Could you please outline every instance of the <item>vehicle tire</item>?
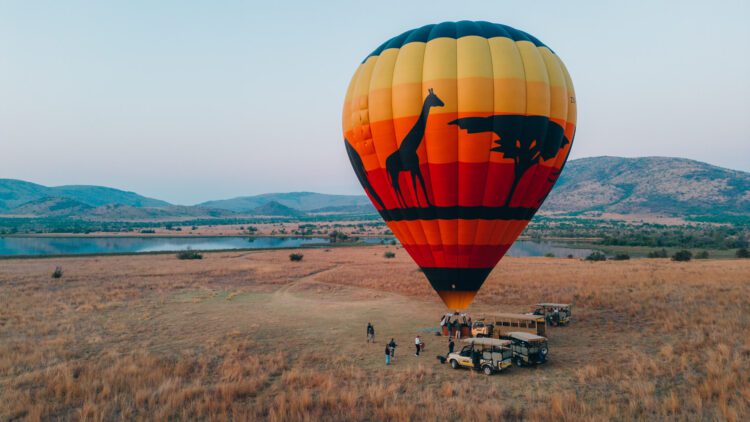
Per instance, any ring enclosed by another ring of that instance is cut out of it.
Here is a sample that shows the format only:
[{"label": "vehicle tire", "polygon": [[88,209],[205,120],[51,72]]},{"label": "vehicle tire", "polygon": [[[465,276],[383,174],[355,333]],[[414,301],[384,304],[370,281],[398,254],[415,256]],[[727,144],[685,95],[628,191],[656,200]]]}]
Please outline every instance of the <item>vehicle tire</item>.
[{"label": "vehicle tire", "polygon": [[454,359],[453,358],[450,362],[451,367],[454,369],[458,369],[459,366],[456,360]]},{"label": "vehicle tire", "polygon": [[488,376],[493,374],[493,370],[492,369],[489,365],[485,365],[483,368],[483,373]]},{"label": "vehicle tire", "polygon": [[523,365],[523,360],[519,357],[515,357],[513,361],[514,366],[518,367],[522,367]]}]

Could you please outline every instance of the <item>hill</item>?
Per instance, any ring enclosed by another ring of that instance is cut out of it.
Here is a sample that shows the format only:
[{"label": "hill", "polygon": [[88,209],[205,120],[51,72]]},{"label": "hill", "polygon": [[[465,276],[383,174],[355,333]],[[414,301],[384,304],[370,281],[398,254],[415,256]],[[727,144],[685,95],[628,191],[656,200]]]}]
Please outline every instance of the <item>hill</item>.
[{"label": "hill", "polygon": [[[738,217],[745,219],[750,215],[750,173],[727,169],[688,159],[663,157],[622,158],[606,156],[572,160],[568,162],[556,186],[541,209],[541,213],[549,215],[586,215],[607,214],[611,216],[711,217],[720,222]],[[60,217],[109,221],[202,217],[211,218],[252,216],[297,218],[309,215],[354,218],[375,215],[375,209],[365,195],[333,195],[310,192],[273,193],[204,202],[195,206],[175,206],[160,200],[142,196],[135,193],[101,186],[71,186],[49,187],[14,179],[0,179],[0,215]]]},{"label": "hill", "polygon": [[250,211],[253,215],[262,216],[289,217],[300,217],[306,214],[302,211],[298,210],[284,205],[276,201],[271,201],[255,208]]},{"label": "hill", "polygon": [[701,162],[682,158],[658,157],[626,158],[605,156],[572,160],[568,162],[557,184],[542,208],[544,212],[567,213],[601,212],[605,213],[676,216],[750,215],[750,173],[727,169]]},{"label": "hill", "polygon": [[136,207],[165,207],[171,205],[167,202],[142,196],[135,193],[107,187],[95,186],[76,185],[53,187],[49,187],[29,182],[12,179],[0,179],[0,211],[6,211],[34,201],[45,200],[45,198],[63,198],[75,201],[93,207],[112,204],[126,205]]},{"label": "hill", "polygon": [[372,212],[374,209],[365,195],[334,195],[309,192],[291,192],[289,193],[272,193],[253,196],[246,196],[223,200],[210,201],[199,204],[201,206],[224,209],[239,212],[245,212],[252,211],[258,207],[271,202],[276,202],[286,207],[302,211],[313,211],[330,207],[350,207],[367,206]]}]

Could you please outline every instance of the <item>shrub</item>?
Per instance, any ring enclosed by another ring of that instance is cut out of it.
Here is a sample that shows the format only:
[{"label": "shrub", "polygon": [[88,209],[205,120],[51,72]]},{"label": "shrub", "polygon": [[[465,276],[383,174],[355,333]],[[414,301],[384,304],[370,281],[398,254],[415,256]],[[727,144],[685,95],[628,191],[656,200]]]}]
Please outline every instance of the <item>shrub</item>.
[{"label": "shrub", "polygon": [[660,249],[662,250],[657,250],[649,252],[647,256],[649,258],[667,258],[668,255],[666,249]]},{"label": "shrub", "polygon": [[386,251],[384,254],[384,257],[387,258],[394,258],[395,256],[395,252],[390,251]]},{"label": "shrub", "polygon": [[556,254],[549,252],[544,255],[544,256],[550,258],[554,258]]},{"label": "shrub", "polygon": [[619,253],[621,254],[617,254],[612,258],[615,260],[620,261],[625,260],[629,260],[630,258],[629,254],[625,253]]},{"label": "shrub", "polygon": [[685,262],[690,261],[692,258],[692,254],[690,251],[686,250],[680,250],[673,255],[671,259],[674,261]]},{"label": "shrub", "polygon": [[290,261],[297,262],[298,262],[302,260],[304,256],[303,254],[293,253],[289,255],[289,257]]},{"label": "shrub", "polygon": [[140,231],[140,233],[145,234],[154,234],[155,232],[155,230],[151,229],[144,229]]},{"label": "shrub", "polygon": [[704,250],[700,252],[695,255],[695,259],[708,259],[709,257],[709,252]]},{"label": "shrub", "polygon": [[57,266],[52,274],[52,278],[57,279],[61,278],[63,275],[63,270],[61,266]]},{"label": "shrub", "polygon": [[749,250],[746,248],[741,248],[736,251],[736,257],[739,258],[750,258],[750,250]]},{"label": "shrub", "polygon": [[189,248],[185,249],[187,250],[181,251],[177,254],[177,258],[183,260],[187,260],[202,259],[202,254]]},{"label": "shrub", "polygon": [[395,239],[390,241],[390,245],[396,245],[396,241]]},{"label": "shrub", "polygon": [[585,258],[585,260],[590,261],[605,261],[606,259],[606,255],[600,252],[596,251],[594,251]]},{"label": "shrub", "polygon": [[569,259],[573,259],[574,257],[574,255],[572,254],[568,254],[567,257]]}]

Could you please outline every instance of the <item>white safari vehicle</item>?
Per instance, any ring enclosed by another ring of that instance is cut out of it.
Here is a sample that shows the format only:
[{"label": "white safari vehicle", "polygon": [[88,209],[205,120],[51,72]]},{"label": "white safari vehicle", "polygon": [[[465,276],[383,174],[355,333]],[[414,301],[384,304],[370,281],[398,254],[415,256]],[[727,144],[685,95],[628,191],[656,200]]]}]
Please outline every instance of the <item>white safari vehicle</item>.
[{"label": "white safari vehicle", "polygon": [[469,338],[461,340],[465,344],[460,351],[449,354],[446,360],[454,370],[463,367],[481,371],[487,375],[499,372],[511,366],[513,353],[510,348],[512,341],[489,338]]}]

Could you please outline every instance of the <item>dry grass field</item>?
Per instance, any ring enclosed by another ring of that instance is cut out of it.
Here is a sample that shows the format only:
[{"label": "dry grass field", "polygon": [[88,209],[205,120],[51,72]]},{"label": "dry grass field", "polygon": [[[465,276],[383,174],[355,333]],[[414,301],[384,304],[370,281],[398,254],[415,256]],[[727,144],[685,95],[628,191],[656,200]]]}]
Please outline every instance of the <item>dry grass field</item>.
[{"label": "dry grass field", "polygon": [[[505,258],[491,276],[470,311],[527,311],[537,300],[574,302],[573,324],[550,330],[550,362],[537,368],[517,368],[491,377],[438,364],[435,355],[446,353],[446,339],[429,334],[445,309],[402,248],[379,246],[305,250],[302,262],[289,262],[289,251],[206,253],[203,260],[181,261],[170,255],[0,260],[0,419],[5,420],[71,419],[76,420],[310,420],[610,420],[748,420],[750,410],[750,260],[710,260],[679,263],[658,259],[595,263],[553,258]],[[393,365],[384,366],[383,345],[393,336],[399,344]],[[413,337],[421,332],[428,350],[419,358],[413,356]],[[377,345],[365,343],[366,322],[376,325]],[[56,265],[64,267],[63,278],[50,278]],[[396,250],[396,259],[384,259],[384,250]]]}]

